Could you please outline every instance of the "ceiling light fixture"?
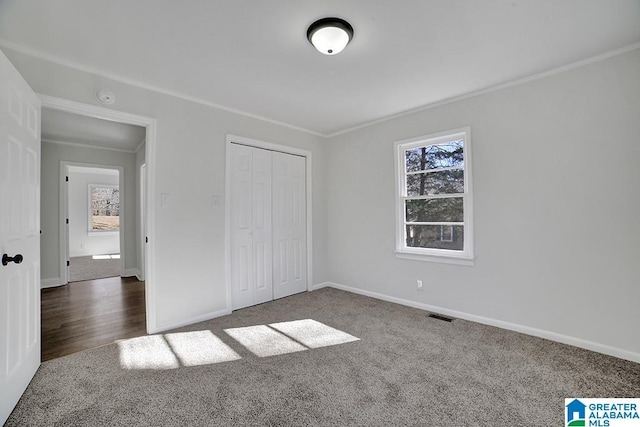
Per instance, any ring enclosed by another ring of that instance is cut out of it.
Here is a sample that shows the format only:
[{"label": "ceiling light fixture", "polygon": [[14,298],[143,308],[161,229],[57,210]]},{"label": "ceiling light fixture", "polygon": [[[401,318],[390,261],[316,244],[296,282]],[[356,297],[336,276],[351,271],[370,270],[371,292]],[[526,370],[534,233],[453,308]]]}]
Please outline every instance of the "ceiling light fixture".
[{"label": "ceiling light fixture", "polygon": [[346,21],[342,19],[333,17],[329,17],[318,20],[309,26],[307,33],[307,37],[310,43],[320,52],[326,55],[335,55],[342,51],[352,39],[354,34],[353,27]]}]

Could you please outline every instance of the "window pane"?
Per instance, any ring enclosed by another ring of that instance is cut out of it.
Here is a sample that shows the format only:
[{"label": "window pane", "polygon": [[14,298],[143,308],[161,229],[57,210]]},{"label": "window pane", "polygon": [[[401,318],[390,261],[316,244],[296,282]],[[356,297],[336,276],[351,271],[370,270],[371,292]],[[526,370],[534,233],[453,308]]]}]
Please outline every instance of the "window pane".
[{"label": "window pane", "polygon": [[405,205],[406,213],[406,222],[463,222],[463,201],[462,197],[457,197],[453,198],[432,199],[424,200],[407,200]]},{"label": "window pane", "polygon": [[407,196],[433,195],[440,194],[464,193],[464,171],[461,169],[450,170],[426,173],[422,173],[407,175]]},{"label": "window pane", "polygon": [[462,168],[464,165],[463,140],[458,140],[445,143],[410,149],[405,151],[406,172],[452,167],[458,167]]},{"label": "window pane", "polygon": [[119,230],[119,189],[116,187],[111,187],[91,186],[91,230],[96,231],[115,231]]},{"label": "window pane", "polygon": [[464,227],[456,225],[452,226],[442,225],[406,225],[406,243],[407,247],[457,250],[461,251],[464,250],[463,244],[464,238]]}]

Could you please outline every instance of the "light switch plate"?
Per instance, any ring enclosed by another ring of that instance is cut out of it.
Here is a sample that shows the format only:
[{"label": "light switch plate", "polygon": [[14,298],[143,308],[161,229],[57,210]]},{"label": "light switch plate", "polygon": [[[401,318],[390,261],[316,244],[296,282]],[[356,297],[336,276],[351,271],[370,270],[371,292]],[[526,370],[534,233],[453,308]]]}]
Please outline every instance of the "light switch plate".
[{"label": "light switch plate", "polygon": [[170,194],[168,193],[161,193],[161,207],[166,207],[170,206]]}]

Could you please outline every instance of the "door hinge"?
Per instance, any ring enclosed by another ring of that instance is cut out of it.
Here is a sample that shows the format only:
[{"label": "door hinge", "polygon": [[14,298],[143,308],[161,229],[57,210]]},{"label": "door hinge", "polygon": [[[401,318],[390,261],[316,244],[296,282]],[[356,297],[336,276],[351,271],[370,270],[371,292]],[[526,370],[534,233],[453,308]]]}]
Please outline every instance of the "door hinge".
[{"label": "door hinge", "polygon": [[67,267],[71,266],[70,265],[70,261],[68,259],[66,263]]},{"label": "door hinge", "polygon": [[145,237],[145,243],[148,243],[148,237]]},{"label": "door hinge", "polygon": [[70,219],[66,218],[66,224],[69,224],[69,220]]},{"label": "door hinge", "polygon": [[69,181],[69,177],[68,176],[64,177],[66,178],[65,181],[68,182]]}]

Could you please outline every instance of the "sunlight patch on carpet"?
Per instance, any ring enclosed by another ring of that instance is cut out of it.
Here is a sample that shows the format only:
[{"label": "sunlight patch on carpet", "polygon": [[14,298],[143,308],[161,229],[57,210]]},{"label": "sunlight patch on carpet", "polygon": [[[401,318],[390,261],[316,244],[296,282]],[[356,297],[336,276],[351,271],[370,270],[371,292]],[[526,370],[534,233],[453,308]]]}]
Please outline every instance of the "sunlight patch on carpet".
[{"label": "sunlight patch on carpet", "polygon": [[360,339],[347,333],[331,327],[317,321],[310,319],[294,321],[284,322],[269,324],[269,326],[279,331],[309,348],[317,348],[347,343],[359,340]]},{"label": "sunlight patch on carpet", "polygon": [[165,334],[165,338],[183,366],[196,366],[212,364],[242,359],[237,353],[209,330],[200,331]]},{"label": "sunlight patch on carpet", "polygon": [[266,325],[257,325],[255,326],[243,327],[239,328],[225,329],[225,332],[258,357],[265,357],[291,353],[308,350],[307,348],[299,343],[273,329]]},{"label": "sunlight patch on carpet", "polygon": [[213,364],[242,359],[237,353],[209,330],[200,331],[153,335],[117,341],[120,359],[120,364],[123,369],[134,370],[162,370]]},{"label": "sunlight patch on carpet", "polygon": [[[209,330],[195,331],[152,335],[117,341],[121,368],[129,370],[162,370],[215,364],[243,359],[240,355]],[[359,338],[311,319],[303,319],[262,325],[225,329],[225,333],[258,357],[266,357],[298,352],[357,341]]]},{"label": "sunlight patch on carpet", "polygon": [[267,325],[259,325],[239,328],[225,329],[225,332],[258,357],[265,357],[302,351],[310,349],[318,348],[358,341],[360,339],[347,333],[331,327],[312,319],[299,320],[275,323]]},{"label": "sunlight patch on carpet", "polygon": [[175,355],[162,335],[153,335],[123,340],[117,342],[119,349],[121,367],[125,369],[150,369],[154,370],[169,369],[175,369],[180,366],[179,362]]},{"label": "sunlight patch on carpet", "polygon": [[105,260],[116,259],[120,259],[120,254],[113,254],[111,255],[108,254],[104,255],[93,255],[92,258],[94,260]]}]

